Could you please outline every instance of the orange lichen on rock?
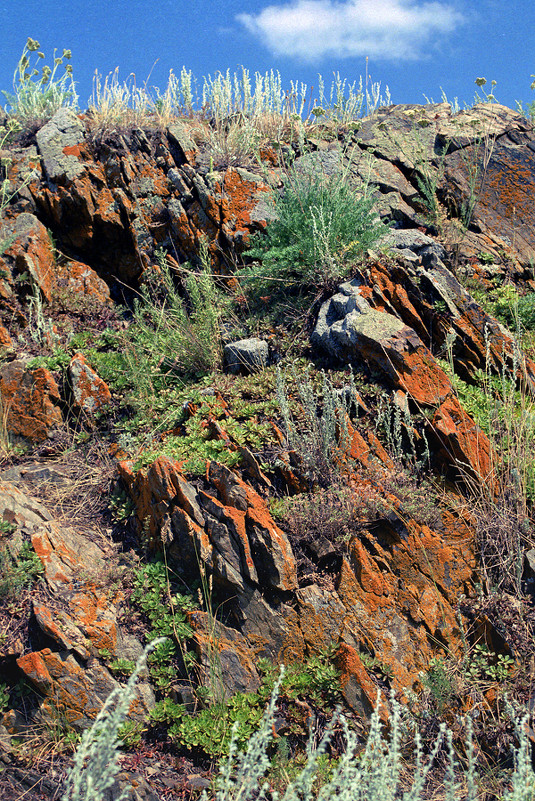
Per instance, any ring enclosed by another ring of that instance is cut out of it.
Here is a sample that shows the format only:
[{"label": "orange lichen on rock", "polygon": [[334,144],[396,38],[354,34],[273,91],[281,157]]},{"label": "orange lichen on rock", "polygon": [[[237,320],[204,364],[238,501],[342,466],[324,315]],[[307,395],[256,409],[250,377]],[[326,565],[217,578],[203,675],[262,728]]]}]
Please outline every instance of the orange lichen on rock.
[{"label": "orange lichen on rock", "polygon": [[337,649],[335,657],[335,663],[340,673],[340,680],[342,692],[345,700],[352,710],[365,717],[369,717],[372,711],[379,705],[379,713],[382,721],[386,723],[389,717],[388,710],[382,693],[378,691],[377,687],[371,679],[363,663],[360,655],[356,649],[346,643],[340,643]]},{"label": "orange lichen on rock", "polygon": [[81,354],[76,354],[72,359],[68,368],[75,405],[80,410],[89,415],[93,415],[111,402],[111,394],[108,386],[89,365],[85,357]]},{"label": "orange lichen on rock", "polygon": [[58,387],[51,373],[46,368],[27,368],[22,361],[14,361],[3,365],[0,369],[0,391],[5,417],[7,431],[12,435],[36,442],[46,440],[52,430],[60,426],[62,422],[62,415],[59,406],[60,396]]},{"label": "orange lichen on rock", "polygon": [[447,453],[448,460],[457,466],[460,471],[472,476],[476,476],[485,481],[492,481],[495,460],[488,437],[484,434],[462,407],[458,399],[452,395],[443,402],[434,414],[431,425],[438,439],[440,445]]}]

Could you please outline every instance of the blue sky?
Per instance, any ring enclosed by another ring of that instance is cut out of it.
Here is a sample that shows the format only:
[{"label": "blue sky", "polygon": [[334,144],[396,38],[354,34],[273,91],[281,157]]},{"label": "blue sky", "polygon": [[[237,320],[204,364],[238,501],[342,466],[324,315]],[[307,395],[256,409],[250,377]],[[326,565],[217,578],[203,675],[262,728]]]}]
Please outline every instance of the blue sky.
[{"label": "blue sky", "polygon": [[318,72],[329,85],[334,71],[352,81],[365,74],[367,55],[372,79],[389,86],[393,103],[424,103],[426,98],[440,100],[442,88],[450,100],[457,96],[461,104],[473,102],[477,76],[498,81],[494,92],[499,101],[514,108],[516,99],[525,103],[535,100],[535,91],[530,90],[531,73],[535,73],[535,3],[531,0],[475,0],[469,3],[456,0],[227,0],[126,0],[0,0],[0,25],[2,48],[0,63],[0,89],[11,90],[13,72],[28,35],[38,40],[49,64],[54,48],[71,48],[74,75],[82,109],[88,105],[95,69],[104,75],[119,67],[121,79],[134,72],[137,82],[165,87],[170,68],[179,73],[183,65],[198,77],[245,66],[251,73],[277,69],[288,88],[292,79],[316,88]]}]

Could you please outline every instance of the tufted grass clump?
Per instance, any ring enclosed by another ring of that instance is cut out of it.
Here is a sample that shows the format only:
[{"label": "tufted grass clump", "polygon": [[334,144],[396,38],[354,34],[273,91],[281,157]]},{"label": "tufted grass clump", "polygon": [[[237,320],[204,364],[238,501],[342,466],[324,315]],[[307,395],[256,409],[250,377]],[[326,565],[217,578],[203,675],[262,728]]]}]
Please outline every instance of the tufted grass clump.
[{"label": "tufted grass clump", "polygon": [[323,370],[321,392],[316,388],[308,367],[301,376],[289,374],[297,390],[294,399],[290,401],[287,389],[287,375],[278,367],[277,372],[276,397],[288,446],[296,455],[311,486],[317,483],[321,486],[328,486],[339,473],[343,458],[343,453],[348,443],[348,422],[350,413],[356,405],[357,394],[352,373],[350,373],[350,383],[341,392],[337,391]]},{"label": "tufted grass clump", "polygon": [[[64,48],[61,56],[57,56],[54,49],[53,65],[43,64],[42,68],[37,65],[45,58],[38,41],[28,38],[14,73],[13,84],[13,93],[2,92],[7,100],[9,114],[17,120],[26,131],[36,128],[45,123],[62,107],[77,108],[78,97],[75,90],[72,67],[70,63],[71,51]],[[35,52],[36,56],[33,65],[30,59]],[[63,68],[63,75],[58,74],[59,68]]]},{"label": "tufted grass clump", "polygon": [[182,277],[175,276],[167,264],[165,254],[160,252],[157,265],[150,272],[133,307],[133,320],[127,331],[116,337],[123,374],[122,383],[129,389],[128,402],[137,410],[143,410],[150,417],[152,408],[160,394],[170,387],[183,385],[185,381],[211,374],[220,368],[222,361],[222,350],[220,324],[226,304],[226,298],[216,286],[210,271],[210,263],[206,243],[201,248],[201,269],[195,273],[187,263],[181,266]]}]

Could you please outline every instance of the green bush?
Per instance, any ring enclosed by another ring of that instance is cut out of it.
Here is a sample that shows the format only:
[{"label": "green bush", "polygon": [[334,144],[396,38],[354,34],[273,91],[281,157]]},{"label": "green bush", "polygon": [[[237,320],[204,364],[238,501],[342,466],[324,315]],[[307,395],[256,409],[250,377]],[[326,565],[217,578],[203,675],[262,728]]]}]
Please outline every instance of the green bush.
[{"label": "green bush", "polygon": [[179,671],[177,663],[182,662],[186,667],[190,667],[194,656],[187,651],[186,642],[192,635],[193,631],[187,620],[187,612],[198,607],[191,594],[185,595],[179,592],[167,564],[162,561],[154,561],[143,566],[134,574],[132,600],[146,616],[150,629],[148,636],[149,640],[158,640],[158,644],[148,658],[151,678],[158,689],[164,693],[170,692],[178,676]]},{"label": "green bush", "polygon": [[[239,693],[211,704],[193,714],[187,711],[184,705],[165,698],[158,702],[150,714],[152,724],[166,726],[171,740],[177,745],[190,751],[195,750],[214,758],[220,758],[228,755],[232,737],[235,749],[244,750],[249,740],[260,724],[265,706],[276,684],[279,670],[266,660],[260,659],[258,663],[259,671],[265,675],[257,692]],[[287,735],[293,742],[304,742],[308,734],[307,725],[308,716],[303,716],[304,705],[320,710],[328,717],[332,716],[333,708],[341,699],[339,673],[332,663],[333,651],[327,649],[318,655],[309,658],[306,663],[296,663],[287,667],[279,687],[279,693],[284,711]]]},{"label": "green bush", "polygon": [[373,201],[365,184],[358,192],[351,184],[346,170],[340,169],[330,175],[325,174],[317,167],[303,171],[290,170],[283,192],[272,195],[273,207],[276,218],[268,224],[266,233],[253,236],[251,248],[244,254],[255,262],[240,272],[253,299],[268,295],[275,298],[285,296],[290,292],[294,294],[305,294],[329,287],[348,275],[355,260],[363,255],[385,232],[385,226],[379,222],[373,210]]}]

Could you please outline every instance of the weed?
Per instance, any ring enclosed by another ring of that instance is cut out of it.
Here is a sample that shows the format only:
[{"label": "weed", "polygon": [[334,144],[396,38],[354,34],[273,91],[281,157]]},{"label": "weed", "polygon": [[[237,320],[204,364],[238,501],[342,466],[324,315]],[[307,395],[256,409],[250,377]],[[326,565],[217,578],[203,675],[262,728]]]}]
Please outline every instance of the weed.
[{"label": "weed", "polygon": [[319,399],[308,367],[298,379],[295,373],[292,377],[293,384],[297,386],[297,392],[300,408],[296,419],[293,414],[286,389],[287,377],[278,367],[276,395],[289,447],[297,454],[311,483],[318,482],[325,487],[330,482],[334,474],[338,472],[342,461],[342,453],[347,444],[349,411],[357,404],[357,396],[353,380],[351,379],[348,396],[337,392],[326,374],[322,371],[321,411],[318,401]]},{"label": "weed", "polygon": [[463,406],[489,438],[493,457],[492,473],[487,482],[475,482],[466,476],[466,480],[470,493],[470,512],[476,522],[482,572],[487,590],[507,591],[517,596],[521,595],[521,582],[524,545],[530,542],[531,505],[535,496],[535,404],[527,383],[523,381],[523,355],[515,348],[510,368],[505,367],[506,357],[504,353],[502,375],[491,375],[488,354],[486,370],[476,373],[477,386],[468,384],[452,373],[448,362],[440,363],[449,376]]},{"label": "weed", "polygon": [[498,83],[494,80],[491,81],[491,90],[489,94],[484,88],[486,86],[487,82],[486,78],[482,77],[477,77],[474,82],[478,88],[480,88],[483,95],[483,98],[480,97],[476,90],[474,102],[477,103],[481,102],[492,103],[497,101],[494,94],[494,88]]},{"label": "weed", "polygon": [[[137,662],[135,670],[125,687],[116,688],[108,697],[91,728],[84,733],[74,758],[74,763],[67,777],[65,792],[63,797],[64,801],[102,801],[104,794],[113,783],[119,768],[119,758],[118,749],[120,728],[136,695],[136,682],[146,663],[147,654],[159,644],[157,640],[145,649],[144,653]],[[117,801],[125,801],[129,790],[125,790],[117,797]]]},{"label": "weed", "polygon": [[163,561],[154,561],[142,567],[135,573],[132,600],[142,610],[150,625],[149,640],[160,640],[149,658],[150,673],[158,689],[165,693],[169,692],[178,675],[176,663],[181,658],[186,668],[191,667],[193,656],[187,653],[186,642],[194,633],[186,620],[186,611],[195,609],[197,605],[193,600],[193,596],[174,592],[170,579],[169,570]]},{"label": "weed", "polygon": [[510,655],[499,653],[492,653],[486,644],[476,643],[471,649],[465,660],[464,669],[464,678],[471,684],[478,682],[503,682],[509,678],[512,669],[516,661]]},{"label": "weed", "polygon": [[[3,92],[10,107],[9,111],[25,129],[36,128],[48,120],[63,106],[76,108],[78,98],[75,91],[72,68],[70,63],[71,51],[64,49],[61,56],[57,56],[54,49],[53,68],[45,64],[39,69],[37,65],[44,55],[40,50],[39,41],[28,38],[14,74],[13,84],[14,94]],[[37,58],[33,66],[30,62],[32,53],[37,53]],[[63,67],[64,73],[61,77],[57,77],[58,67]]]},{"label": "weed", "polygon": [[11,601],[15,599],[22,589],[29,587],[43,572],[43,565],[29,542],[23,542],[18,550],[14,554],[5,546],[0,546],[0,597],[7,601]]},{"label": "weed", "polygon": [[386,444],[392,459],[402,465],[412,465],[418,473],[430,462],[429,446],[424,432],[418,432],[409,408],[408,399],[400,405],[393,396],[387,400],[382,396],[379,401],[376,417],[376,430],[382,430],[386,437]]},{"label": "weed", "polygon": [[429,669],[422,676],[422,683],[424,687],[429,693],[433,702],[438,709],[439,713],[443,713],[448,707],[455,692],[455,685],[451,670],[442,657],[435,657],[430,660]]},{"label": "weed", "polygon": [[25,176],[15,192],[12,190],[12,186],[8,176],[9,167],[12,162],[11,158],[3,149],[8,143],[21,129],[21,124],[13,118],[8,118],[5,126],[0,126],[0,151],[3,151],[0,160],[0,257],[6,251],[16,238],[16,231],[7,236],[3,235],[3,216],[5,211],[11,202],[22,189],[29,184],[33,174],[31,172]]},{"label": "weed", "polygon": [[108,663],[107,667],[114,675],[127,676],[131,676],[135,669],[135,662],[131,660],[124,658],[119,658]]}]

